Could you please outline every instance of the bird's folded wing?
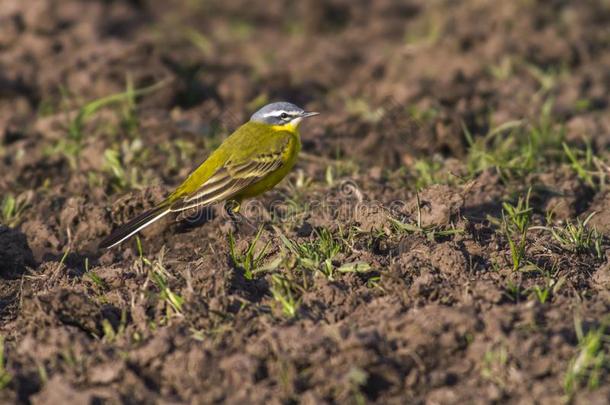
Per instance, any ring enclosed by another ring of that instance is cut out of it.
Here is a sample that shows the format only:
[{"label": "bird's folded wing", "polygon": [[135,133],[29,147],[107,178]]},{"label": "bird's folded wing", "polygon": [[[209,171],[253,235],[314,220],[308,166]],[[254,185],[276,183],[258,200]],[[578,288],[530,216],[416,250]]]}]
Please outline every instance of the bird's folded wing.
[{"label": "bird's folded wing", "polygon": [[228,162],[214,173],[201,187],[172,204],[171,211],[180,211],[196,207],[209,205],[230,199],[249,186],[254,184],[263,179],[268,175],[282,166],[284,162],[283,157],[287,144],[282,149],[274,152],[254,156],[247,160],[237,163]]}]

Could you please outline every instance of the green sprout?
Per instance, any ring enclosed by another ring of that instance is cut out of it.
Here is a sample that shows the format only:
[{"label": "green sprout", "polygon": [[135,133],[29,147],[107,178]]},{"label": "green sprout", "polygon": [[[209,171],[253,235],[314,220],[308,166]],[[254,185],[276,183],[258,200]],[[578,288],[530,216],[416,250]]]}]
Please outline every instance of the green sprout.
[{"label": "green sprout", "polygon": [[5,338],[2,336],[0,336],[0,390],[5,389],[12,380],[12,376],[6,369],[6,361],[4,353],[5,345]]},{"label": "green sprout", "polygon": [[575,318],[575,327],[578,343],[578,351],[576,355],[570,362],[564,380],[564,392],[571,398],[577,389],[581,388],[584,382],[589,389],[594,389],[598,387],[600,383],[601,374],[606,366],[608,357],[606,346],[609,337],[606,333],[608,319],[606,318],[599,327],[590,330],[585,334],[582,327],[582,323],[579,318]]},{"label": "green sprout", "polygon": [[512,205],[507,202],[503,202],[502,219],[501,227],[509,244],[513,268],[516,272],[521,266],[525,257],[526,247],[526,242],[527,234],[531,220],[532,210],[529,205],[531,189],[529,189],[525,198],[519,197],[516,205]]},{"label": "green sprout", "polygon": [[235,267],[243,269],[244,273],[244,277],[248,280],[252,280],[257,273],[269,270],[268,266],[263,267],[262,264],[269,246],[271,242],[269,240],[258,253],[255,253],[256,246],[262,234],[263,227],[260,227],[256,235],[243,253],[238,252],[236,248],[236,242],[233,233],[228,233],[230,256]]},{"label": "green sprout", "polygon": [[333,259],[342,249],[342,245],[339,239],[335,238],[331,232],[324,227],[323,229],[314,231],[317,237],[312,242],[296,243],[280,233],[280,238],[284,244],[297,258],[299,265],[304,268],[314,272],[318,271],[326,276],[328,279],[333,280],[336,267],[333,265]]},{"label": "green sprout", "polygon": [[10,227],[16,226],[20,221],[22,215],[29,203],[28,195],[22,194],[16,197],[12,194],[9,193],[4,196],[0,205],[0,223]]},{"label": "green sprout", "polygon": [[150,86],[138,89],[134,89],[131,80],[127,79],[126,91],[109,95],[89,102],[79,108],[73,118],[69,119],[67,126],[67,136],[59,141],[51,150],[51,152],[62,154],[68,161],[72,169],[77,169],[79,165],[79,158],[84,142],[86,130],[85,126],[98,112],[104,108],[117,105],[124,106],[121,119],[123,127],[131,134],[137,127],[137,119],[135,116],[135,102],[136,98],[148,94],[157,90],[165,85],[167,81],[161,81]]},{"label": "green sprout", "polygon": [[596,257],[601,259],[603,255],[602,247],[603,237],[596,229],[589,226],[589,221],[597,213],[593,212],[586,217],[584,221],[579,218],[575,222],[567,221],[563,227],[554,226],[538,227],[536,228],[549,231],[553,237],[560,245],[564,249],[573,253],[581,254],[586,253],[594,253]]},{"label": "green sprout", "polygon": [[300,304],[300,298],[296,298],[304,292],[298,285],[287,278],[277,273],[271,276],[271,286],[270,290],[274,299],[281,304],[283,312],[286,316],[292,318],[296,316],[298,308]]}]

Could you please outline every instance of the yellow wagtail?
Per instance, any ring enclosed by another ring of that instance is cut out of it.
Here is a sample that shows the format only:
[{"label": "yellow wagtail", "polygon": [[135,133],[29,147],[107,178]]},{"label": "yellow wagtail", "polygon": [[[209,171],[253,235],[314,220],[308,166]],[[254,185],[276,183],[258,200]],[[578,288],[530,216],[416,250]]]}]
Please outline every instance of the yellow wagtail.
[{"label": "yellow wagtail", "polygon": [[287,102],[278,102],[266,105],[251,116],[250,120],[235,131],[171,194],[154,208],[134,218],[114,231],[99,244],[99,248],[109,248],[117,245],[147,226],[171,212],[178,212],[198,207],[204,207],[220,202],[234,202],[233,212],[238,213],[242,199],[253,197],[271,189],[286,176],[294,165],[301,147],[298,126],[303,118],[317,115],[317,112],[307,112],[295,105]]}]

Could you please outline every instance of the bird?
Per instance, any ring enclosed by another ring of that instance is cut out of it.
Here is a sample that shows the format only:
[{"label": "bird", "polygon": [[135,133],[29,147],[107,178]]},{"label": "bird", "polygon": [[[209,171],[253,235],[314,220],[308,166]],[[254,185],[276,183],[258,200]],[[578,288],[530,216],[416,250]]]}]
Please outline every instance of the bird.
[{"label": "bird", "polygon": [[118,245],[146,227],[170,213],[205,207],[222,202],[227,204],[229,214],[238,214],[242,201],[259,195],[271,189],[287,175],[296,163],[301,147],[300,135],[298,128],[302,120],[320,113],[307,111],[289,102],[283,101],[268,104],[256,111],[245,124],[241,126],[222,142],[220,146],[171,193],[153,208],[137,216],[115,230],[98,244],[100,249],[111,248]]}]

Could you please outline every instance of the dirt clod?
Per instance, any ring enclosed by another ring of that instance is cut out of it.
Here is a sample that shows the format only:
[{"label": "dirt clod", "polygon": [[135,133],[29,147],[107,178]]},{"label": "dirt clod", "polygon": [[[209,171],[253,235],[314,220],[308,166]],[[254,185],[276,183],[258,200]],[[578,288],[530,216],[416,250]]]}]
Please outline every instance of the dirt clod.
[{"label": "dirt clod", "polygon": [[25,271],[27,267],[35,267],[34,257],[28,245],[26,235],[16,230],[0,225],[0,276],[3,278],[9,278],[19,276]]}]

